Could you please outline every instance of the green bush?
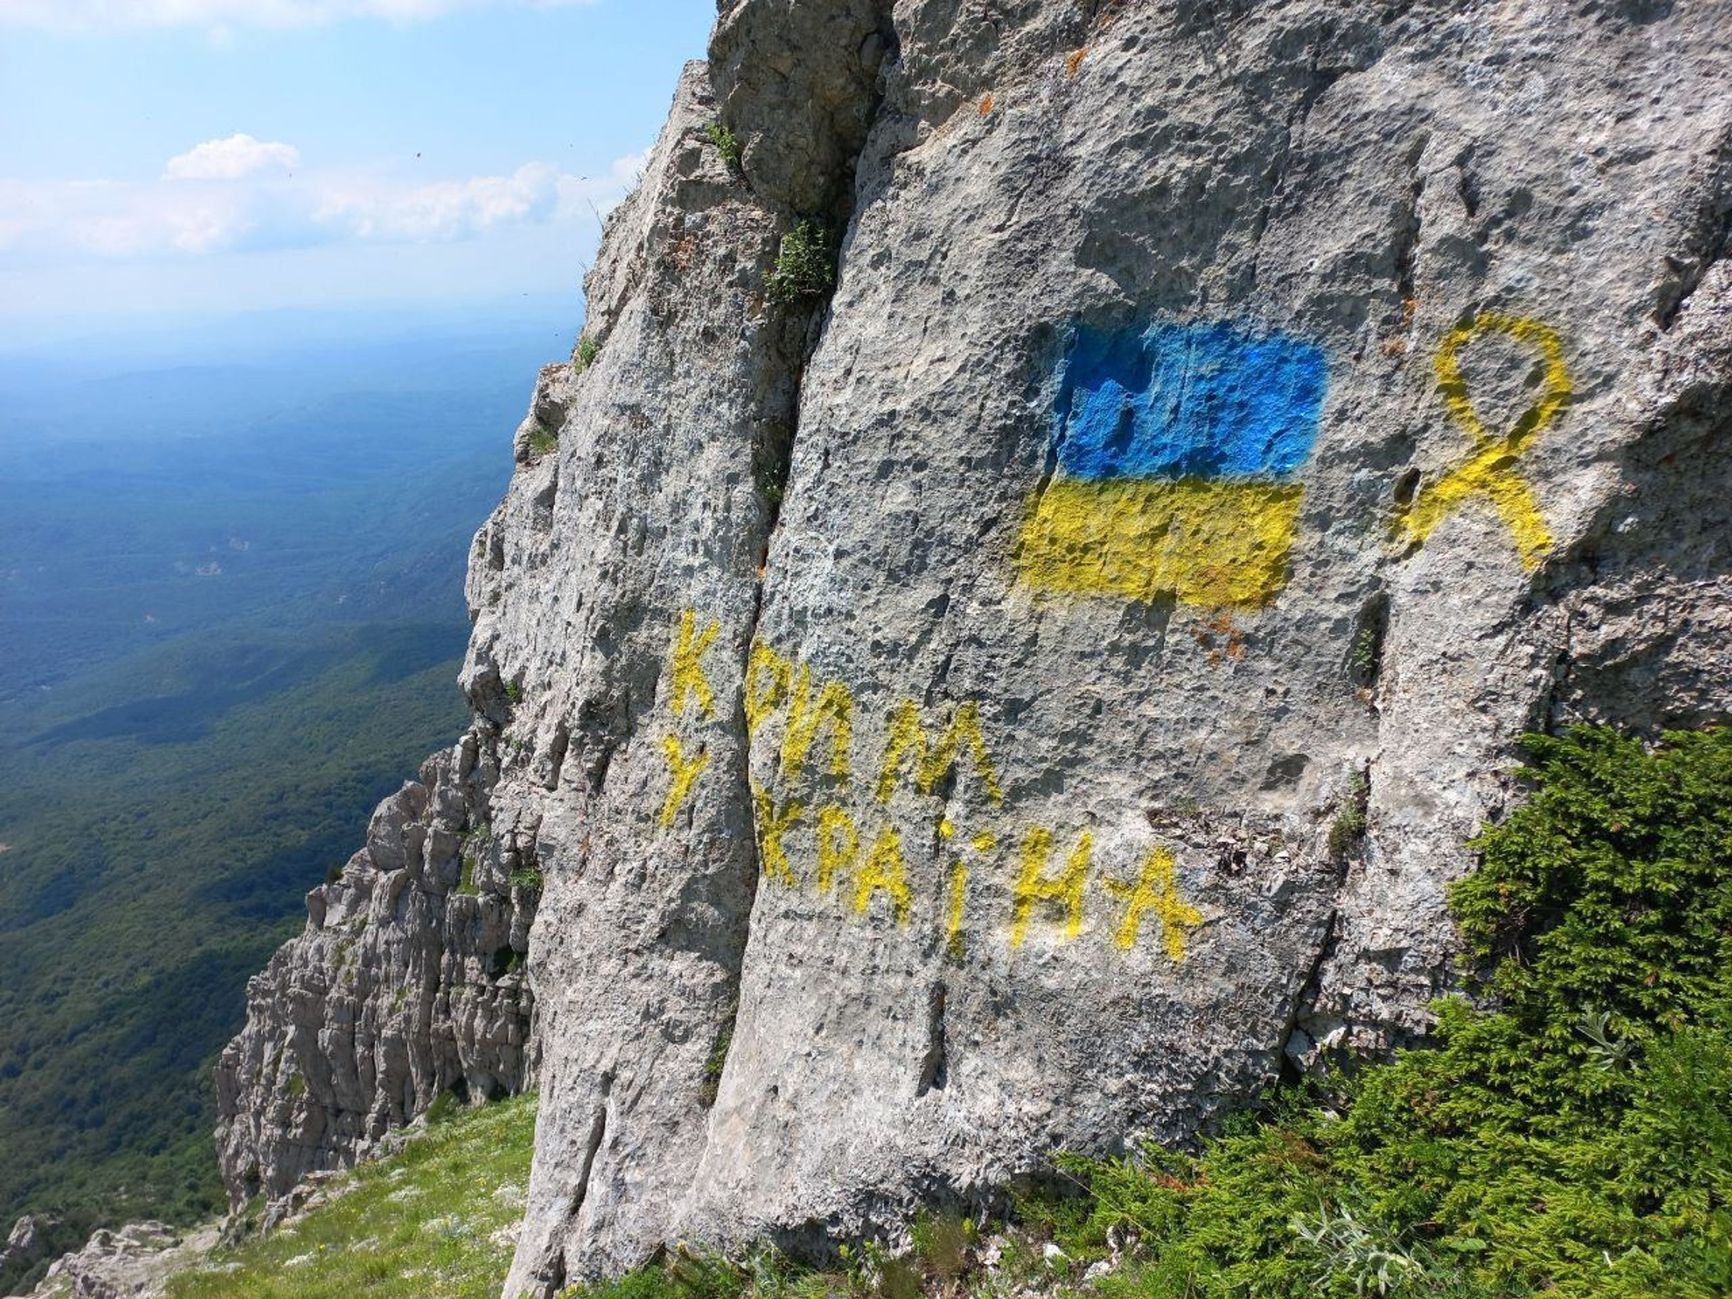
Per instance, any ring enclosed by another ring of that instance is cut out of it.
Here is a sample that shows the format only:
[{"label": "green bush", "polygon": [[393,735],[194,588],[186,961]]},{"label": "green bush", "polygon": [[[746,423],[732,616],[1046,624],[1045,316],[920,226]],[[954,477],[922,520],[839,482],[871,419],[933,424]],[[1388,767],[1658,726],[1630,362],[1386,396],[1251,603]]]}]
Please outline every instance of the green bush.
[{"label": "green bush", "polygon": [[743,146],[733,131],[720,121],[716,121],[709,124],[705,131],[729,170],[739,172],[742,164]]},{"label": "green bush", "polygon": [[807,220],[800,222],[782,237],[774,267],[766,274],[765,291],[767,300],[782,305],[797,304],[826,294],[834,284],[836,252],[830,233],[822,223]]},{"label": "green bush", "polygon": [[1150,1150],[1136,1160],[1084,1163],[1073,1170],[1090,1191],[1086,1213],[1062,1228],[1073,1253],[1100,1247],[1110,1227],[1136,1234],[1136,1260],[1102,1287],[1110,1297],[1424,1295],[1707,1299],[1724,1293],[1732,1271],[1732,875],[1732,731],[1671,735],[1657,752],[1604,730],[1579,729],[1562,738],[1530,737],[1532,800],[1476,841],[1483,865],[1451,891],[1469,956],[1481,965],[1471,990],[1491,1001],[1486,1010],[1459,996],[1441,1003],[1435,1045],[1365,1069],[1326,1103],[1279,1102],[1257,1121],[1239,1121],[1195,1158]]},{"label": "green bush", "polygon": [[573,359],[576,370],[580,373],[590,368],[598,357],[602,344],[594,337],[586,334],[578,340]]},{"label": "green bush", "polygon": [[1327,837],[1327,851],[1332,859],[1339,862],[1356,849],[1363,840],[1368,824],[1369,780],[1363,772],[1355,771],[1350,774],[1344,799]]}]

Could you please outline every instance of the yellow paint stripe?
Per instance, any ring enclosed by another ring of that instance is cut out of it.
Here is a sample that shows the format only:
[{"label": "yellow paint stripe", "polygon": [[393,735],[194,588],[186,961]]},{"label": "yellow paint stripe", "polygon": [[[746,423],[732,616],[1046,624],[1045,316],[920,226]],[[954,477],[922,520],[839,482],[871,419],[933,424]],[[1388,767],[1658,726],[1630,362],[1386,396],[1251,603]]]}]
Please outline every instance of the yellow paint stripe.
[{"label": "yellow paint stripe", "polygon": [[1166,596],[1203,607],[1254,607],[1269,603],[1285,584],[1303,493],[1302,485],[1238,481],[1112,479],[1092,481],[1061,479],[1051,482],[1033,504],[1023,529],[1016,564],[1022,581],[1039,589],[1089,595],[1111,595],[1146,601]]}]

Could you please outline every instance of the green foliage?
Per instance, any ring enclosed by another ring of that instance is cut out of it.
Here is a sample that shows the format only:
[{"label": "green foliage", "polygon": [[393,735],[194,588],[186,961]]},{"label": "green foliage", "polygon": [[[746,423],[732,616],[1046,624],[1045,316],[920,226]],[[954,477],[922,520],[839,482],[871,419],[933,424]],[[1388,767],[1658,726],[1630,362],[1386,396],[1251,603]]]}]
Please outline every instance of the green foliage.
[{"label": "green foliage", "polygon": [[1453,889],[1452,900],[1493,1009],[1456,998],[1440,1004],[1436,1045],[1366,1069],[1326,1105],[1287,1099],[1255,1122],[1237,1124],[1195,1157],[1151,1150],[1138,1159],[1086,1163],[1072,1169],[1091,1194],[1053,1229],[1073,1257],[1100,1253],[1109,1229],[1134,1236],[1133,1261],[1099,1287],[1109,1299],[1396,1295],[1500,1298],[1541,1292],[1564,1299],[1711,1299],[1732,1277],[1732,829],[1732,731],[1672,735],[1658,752],[1605,731],[1580,729],[1562,738],[1530,738],[1536,792],[1527,804],[1477,840],[1483,866]]},{"label": "green foliage", "polygon": [[1367,625],[1359,628],[1353,640],[1350,656],[1350,667],[1354,677],[1362,682],[1368,681],[1374,676],[1380,649],[1380,630],[1374,625]]},{"label": "green foliage", "polygon": [[544,876],[539,867],[532,865],[521,865],[510,874],[509,881],[512,886],[528,892],[540,893],[544,886]]},{"label": "green foliage", "polygon": [[778,508],[783,502],[789,465],[785,462],[774,465],[767,465],[760,469],[755,482],[757,489],[766,502],[773,508]]},{"label": "green foliage", "polygon": [[504,692],[508,700],[514,707],[521,705],[524,697],[523,689],[520,681],[514,679],[504,682]]},{"label": "green foliage", "polygon": [[598,357],[601,349],[600,341],[591,335],[585,334],[578,341],[573,358],[573,364],[580,374],[592,366]]},{"label": "green foliage", "polygon": [[464,1107],[464,1101],[456,1091],[448,1090],[439,1094],[429,1106],[426,1112],[426,1121],[429,1126],[439,1125],[449,1121],[455,1116],[461,1113]]},{"label": "green foliage", "polygon": [[952,1214],[921,1214],[912,1225],[912,1248],[898,1253],[872,1241],[855,1248],[841,1246],[839,1267],[821,1269],[794,1262],[771,1246],[761,1246],[734,1260],[718,1254],[677,1250],[666,1259],[612,1281],[589,1286],[573,1286],[562,1292],[561,1299],[917,1299],[926,1294],[959,1294],[961,1285],[979,1274],[979,1261],[973,1252],[979,1239],[973,1222]]},{"label": "green foliage", "polygon": [[558,434],[538,422],[531,432],[527,442],[527,448],[531,459],[539,459],[557,450],[558,444]]},{"label": "green foliage", "polygon": [[1340,810],[1330,828],[1327,840],[1327,850],[1331,858],[1339,862],[1360,844],[1367,828],[1367,814],[1369,794],[1369,780],[1362,771],[1354,771],[1349,777],[1347,788]]},{"label": "green foliage", "polygon": [[203,1266],[170,1281],[170,1299],[349,1299],[360,1294],[380,1299],[495,1299],[510,1264],[511,1246],[503,1232],[521,1213],[533,1142],[535,1098],[520,1097],[472,1111],[459,1108],[393,1158],[366,1165],[348,1177],[354,1189],[283,1230],[216,1253]]},{"label": "green foliage", "polygon": [[765,276],[765,295],[769,301],[782,305],[794,305],[825,295],[832,288],[835,279],[836,249],[831,235],[823,223],[804,219],[782,237],[774,266]]},{"label": "green foliage", "polygon": [[736,173],[741,170],[743,150],[743,146],[733,131],[719,120],[710,123],[706,129],[708,137],[727,167]]}]

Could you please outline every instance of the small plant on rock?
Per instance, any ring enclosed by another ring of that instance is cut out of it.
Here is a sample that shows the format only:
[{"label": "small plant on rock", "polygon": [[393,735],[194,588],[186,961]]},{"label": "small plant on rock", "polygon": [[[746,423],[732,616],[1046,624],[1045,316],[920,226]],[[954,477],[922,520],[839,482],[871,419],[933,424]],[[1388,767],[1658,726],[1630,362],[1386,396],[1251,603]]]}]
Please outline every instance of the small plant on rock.
[{"label": "small plant on rock", "polygon": [[[530,434],[527,443],[529,454],[532,459],[538,459],[556,450],[558,445],[558,434],[538,423]],[[485,544],[478,536],[478,550],[483,549]]]},{"label": "small plant on rock", "polygon": [[742,163],[743,146],[734,132],[719,120],[710,123],[706,129],[708,137],[723,161],[731,171],[740,172]]},{"label": "small plant on rock", "polygon": [[573,358],[573,364],[579,373],[586,371],[598,358],[601,347],[600,341],[588,334],[579,339]]},{"label": "small plant on rock", "polygon": [[1363,840],[1368,824],[1367,814],[1369,794],[1369,781],[1363,772],[1355,771],[1349,777],[1347,789],[1340,810],[1330,828],[1326,848],[1332,860],[1341,861]]},{"label": "small plant on rock", "polygon": [[824,295],[834,285],[836,252],[829,230],[820,222],[805,219],[782,237],[775,264],[765,277],[765,292],[767,300],[780,305],[792,305]]}]

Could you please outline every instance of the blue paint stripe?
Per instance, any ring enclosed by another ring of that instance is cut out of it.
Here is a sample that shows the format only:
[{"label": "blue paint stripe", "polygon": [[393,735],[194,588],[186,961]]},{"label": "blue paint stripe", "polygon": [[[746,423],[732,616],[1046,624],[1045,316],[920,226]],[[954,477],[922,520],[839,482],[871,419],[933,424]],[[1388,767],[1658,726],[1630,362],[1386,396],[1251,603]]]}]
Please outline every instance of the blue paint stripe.
[{"label": "blue paint stripe", "polygon": [[1058,458],[1067,475],[1091,479],[1125,477],[1290,478],[1305,461],[1315,441],[1327,382],[1327,364],[1321,348],[1309,341],[1277,333],[1253,334],[1222,321],[1188,324],[1159,323],[1144,332],[1080,330],[1073,344],[1061,388],[1058,414],[1063,429]]}]

